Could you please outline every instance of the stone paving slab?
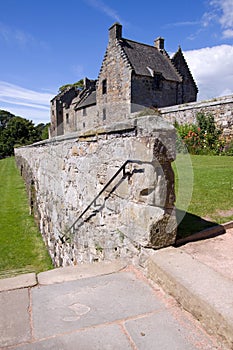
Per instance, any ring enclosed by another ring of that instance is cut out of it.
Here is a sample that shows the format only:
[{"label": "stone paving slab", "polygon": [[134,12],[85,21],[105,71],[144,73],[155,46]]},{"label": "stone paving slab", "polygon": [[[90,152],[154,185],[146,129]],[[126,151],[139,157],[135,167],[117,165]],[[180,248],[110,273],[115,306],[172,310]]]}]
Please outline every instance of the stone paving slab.
[{"label": "stone paving slab", "polygon": [[161,311],[149,316],[132,320],[126,322],[125,326],[132,338],[137,348],[141,350],[148,349],[171,350],[178,350],[182,349],[189,350],[196,350],[201,344],[201,349],[210,349],[210,345],[213,349],[215,348],[214,344],[210,344],[209,340],[204,337],[196,328],[194,332],[193,323],[188,318],[186,314],[185,318],[180,311],[179,313],[178,307],[171,310],[161,310]]},{"label": "stone paving slab", "polygon": [[12,349],[23,350],[120,350],[118,349],[127,350],[132,350],[130,342],[126,335],[121,331],[121,327],[118,325],[107,325],[95,328],[87,329],[77,332],[60,336],[55,337],[37,342],[29,344],[25,344]]},{"label": "stone paving slab", "polygon": [[81,328],[94,326],[105,323],[113,322],[140,314],[143,314],[164,308],[163,304],[155,298],[149,286],[136,278],[132,273],[116,273],[115,274],[79,280],[67,283],[33,288],[32,293],[32,300],[34,331],[34,335],[35,339],[47,337],[66,332],[70,332]]},{"label": "stone paving slab", "polygon": [[31,335],[29,309],[30,304],[29,299],[29,293],[28,289],[18,289],[20,290],[6,291],[0,293],[0,348],[4,346],[8,346],[27,341],[31,340]]},{"label": "stone paving slab", "polygon": [[126,267],[126,263],[120,260],[109,262],[102,262],[91,264],[83,264],[79,265],[60,268],[55,269],[40,273],[37,276],[39,285],[46,285],[50,284],[59,283],[76,280],[78,279],[91,277],[109,274],[119,271]]},{"label": "stone paving slab", "polygon": [[[167,295],[156,285],[151,285],[139,271],[131,267],[120,272],[51,285],[45,285],[13,291],[0,293],[1,298],[1,334],[4,338],[0,337],[1,341],[0,348],[15,350],[77,350],[106,350],[118,349],[149,350],[153,349],[166,350],[172,349],[187,350],[222,350],[228,349],[213,338],[209,337],[192,316],[179,308],[175,300]],[[5,323],[5,314],[7,314],[7,323]]]},{"label": "stone paving slab", "polygon": [[151,254],[148,264],[148,276],[163,287],[168,292],[187,310],[193,314],[197,319],[201,321],[207,330],[224,338],[228,343],[231,349],[233,348],[233,281],[220,274],[211,268],[191,256],[181,249],[169,247]]},{"label": "stone paving slab", "polygon": [[215,238],[207,239],[200,241],[189,243],[179,248],[183,251],[191,255],[195,259],[200,261],[207,265],[227,278],[233,280],[233,229],[228,229],[227,232],[216,237]]},{"label": "stone paving slab", "polygon": [[29,274],[24,274],[14,277],[2,279],[0,279],[0,292],[5,291],[7,291],[21,288],[32,287],[36,285],[37,283],[36,274],[34,273],[27,273]]}]

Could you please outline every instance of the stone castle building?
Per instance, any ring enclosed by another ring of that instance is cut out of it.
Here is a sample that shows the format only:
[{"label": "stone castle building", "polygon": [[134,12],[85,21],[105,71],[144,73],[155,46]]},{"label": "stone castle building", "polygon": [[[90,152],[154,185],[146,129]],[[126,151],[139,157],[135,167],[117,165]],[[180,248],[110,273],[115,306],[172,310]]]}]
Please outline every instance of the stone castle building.
[{"label": "stone castle building", "polygon": [[152,107],[156,108],[182,104],[196,101],[198,89],[183,55],[180,47],[172,58],[170,58],[164,47],[164,39],[160,37],[156,39],[153,46],[148,45],[130,40],[122,37],[122,27],[119,23],[115,23],[109,30],[109,39],[107,48],[97,80],[84,79],[84,86],[82,90],[72,87],[68,88],[53,98],[51,102],[51,137],[56,136],[76,131],[92,129],[107,124],[127,119],[131,114],[140,110],[146,107]]}]

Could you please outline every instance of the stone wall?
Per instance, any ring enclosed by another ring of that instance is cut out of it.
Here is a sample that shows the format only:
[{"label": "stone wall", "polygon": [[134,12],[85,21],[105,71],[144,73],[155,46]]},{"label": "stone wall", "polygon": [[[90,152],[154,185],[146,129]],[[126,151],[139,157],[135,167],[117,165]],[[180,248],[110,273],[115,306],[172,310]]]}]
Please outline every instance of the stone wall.
[{"label": "stone wall", "polygon": [[[123,124],[119,123],[89,132],[58,137],[42,142],[15,150],[17,164],[26,182],[31,209],[35,216],[55,266],[62,266],[120,257],[132,259],[141,255],[143,249],[150,248],[160,248],[174,243],[176,235],[176,221],[174,213],[174,179],[171,163],[175,157],[175,129],[156,115],[136,119]],[[115,178],[94,202],[81,219],[77,221],[78,217],[108,183],[115,173],[119,172]]]},{"label": "stone wall", "polygon": [[134,105],[136,104],[141,106],[148,107],[168,106],[177,104],[177,82],[167,81],[161,77],[161,80],[159,84],[157,84],[161,86],[156,86],[154,77],[141,76],[133,75],[132,80],[132,102]]},{"label": "stone wall", "polygon": [[179,85],[178,89],[177,104],[193,102],[197,100],[197,97],[198,89],[196,85],[190,70],[182,52],[180,46],[178,50],[175,54],[172,59],[172,62],[182,77],[182,84]]},{"label": "stone wall", "polygon": [[168,107],[160,109],[161,115],[164,119],[173,124],[176,121],[181,124],[189,123],[188,124],[196,122],[196,114],[198,113],[213,114],[217,127],[223,131],[223,135],[227,138],[233,139],[233,95],[222,97],[211,100],[191,103]]},{"label": "stone wall", "polygon": [[[53,99],[52,99],[50,104],[51,116],[51,125],[50,132],[52,136],[56,136],[61,135],[64,133],[64,126],[66,126],[67,120],[68,122],[70,118],[69,113],[69,109],[71,104],[73,100],[77,95],[78,94],[77,90],[73,87],[62,92]],[[68,115],[68,121],[67,118],[67,113]]]},{"label": "stone wall", "polygon": [[[128,117],[130,113],[131,91],[131,79],[132,69],[117,40],[114,40],[109,42],[108,46],[102,65],[97,83],[97,104],[98,126],[108,124],[116,121],[123,120]],[[103,84],[104,80],[106,85],[106,92],[103,91]]]},{"label": "stone wall", "polygon": [[97,127],[98,123],[97,110],[96,105],[91,105],[93,106],[89,106],[84,109],[80,109],[76,111],[75,112],[75,129],[72,130],[79,130],[77,131],[83,130],[84,133],[86,129],[87,130],[92,129],[96,127]]}]

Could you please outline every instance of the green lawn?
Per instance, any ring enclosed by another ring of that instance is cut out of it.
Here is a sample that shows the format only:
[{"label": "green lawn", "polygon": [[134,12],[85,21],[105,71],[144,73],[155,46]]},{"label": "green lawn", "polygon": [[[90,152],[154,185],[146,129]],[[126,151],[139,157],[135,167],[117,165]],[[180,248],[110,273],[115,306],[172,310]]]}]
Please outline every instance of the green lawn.
[{"label": "green lawn", "polygon": [[[188,211],[179,226],[178,233],[181,237],[211,226],[233,220],[233,157],[221,156],[184,156],[178,155],[177,161],[174,165],[176,180],[176,191],[181,190],[177,199],[177,213],[178,219],[184,215],[183,211]],[[191,200],[189,204],[189,196],[191,192]],[[193,189],[192,186],[192,171],[193,173]],[[180,184],[178,179],[182,177]]]},{"label": "green lawn", "polygon": [[52,268],[51,260],[43,242],[42,238],[34,222],[33,217],[29,215],[29,210],[25,186],[16,167],[14,157],[0,160],[0,278],[11,276],[21,273],[34,272],[40,272]]}]

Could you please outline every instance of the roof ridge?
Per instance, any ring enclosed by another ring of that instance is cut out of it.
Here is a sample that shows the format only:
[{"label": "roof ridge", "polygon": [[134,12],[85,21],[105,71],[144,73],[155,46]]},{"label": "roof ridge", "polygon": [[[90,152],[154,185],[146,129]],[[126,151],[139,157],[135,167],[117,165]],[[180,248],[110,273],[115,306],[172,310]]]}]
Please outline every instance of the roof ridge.
[{"label": "roof ridge", "polygon": [[148,46],[153,48],[159,51],[154,45],[150,45],[150,44],[143,43],[133,40],[125,38],[121,38],[120,41],[124,41],[124,40],[133,42],[134,43],[145,46]]}]

